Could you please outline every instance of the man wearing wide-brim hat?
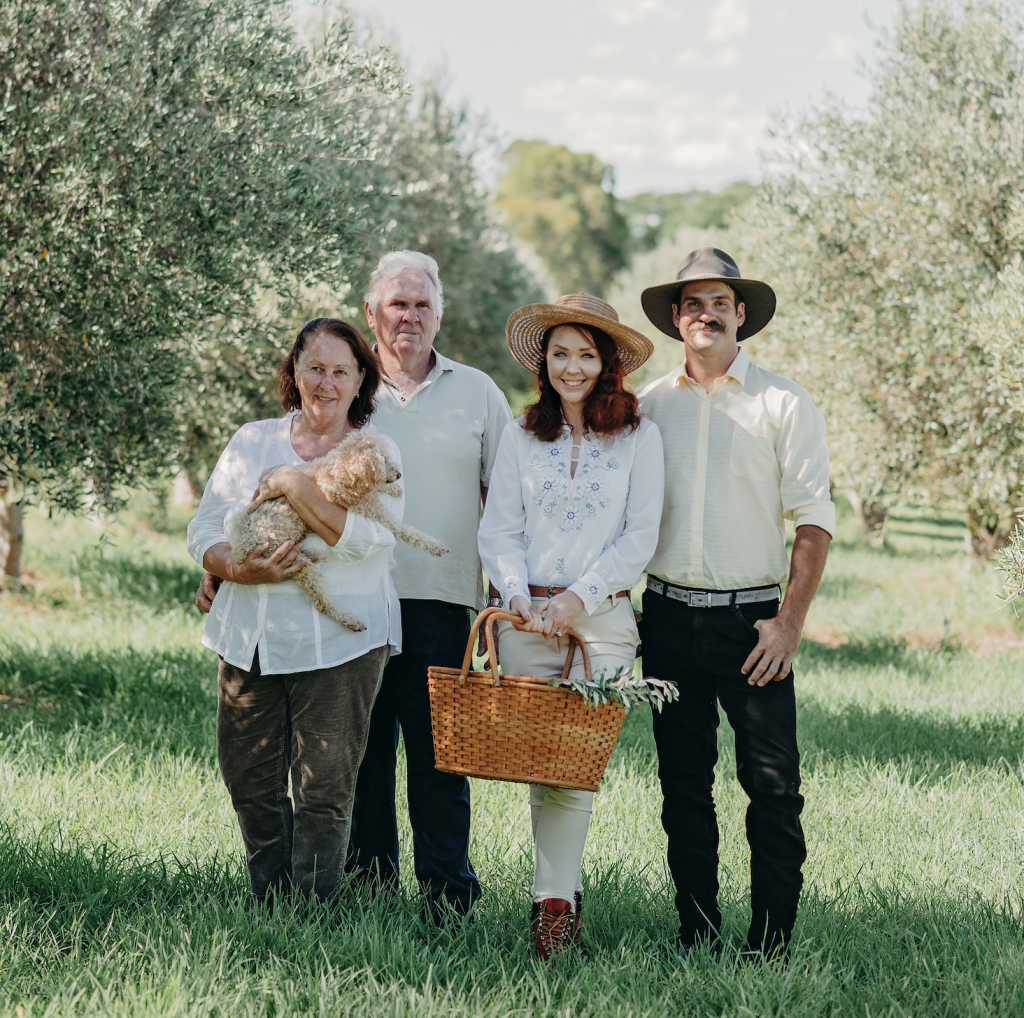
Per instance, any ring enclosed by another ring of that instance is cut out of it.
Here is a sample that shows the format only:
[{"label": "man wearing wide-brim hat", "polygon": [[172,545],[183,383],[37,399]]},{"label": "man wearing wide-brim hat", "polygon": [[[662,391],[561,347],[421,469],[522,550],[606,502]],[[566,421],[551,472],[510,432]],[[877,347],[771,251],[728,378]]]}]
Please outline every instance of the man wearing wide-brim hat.
[{"label": "man wearing wide-brim hat", "polygon": [[[763,329],[775,313],[776,297],[768,283],[743,277],[732,257],[717,248],[701,248],[684,259],[673,282],[645,289],[641,298],[645,314],[663,333],[682,343],[683,365],[638,391],[642,412],[660,427],[665,450],[666,490],[658,547],[649,565],[642,632],[644,674],[677,682],[681,698],[654,716],[669,864],[677,890],[681,945],[685,952],[706,941],[716,950],[722,921],[718,901],[718,828],[712,791],[717,753],[718,703],[734,728],[738,779],[750,799],[745,825],[751,852],[751,919],[746,950],[773,954],[790,941],[797,913],[806,850],[800,815],[802,810],[792,662],[835,528],[824,423],[805,389],[754,364],[738,344]],[[785,519],[797,527],[791,557],[787,558]],[[781,583],[787,591],[780,607]]]}]

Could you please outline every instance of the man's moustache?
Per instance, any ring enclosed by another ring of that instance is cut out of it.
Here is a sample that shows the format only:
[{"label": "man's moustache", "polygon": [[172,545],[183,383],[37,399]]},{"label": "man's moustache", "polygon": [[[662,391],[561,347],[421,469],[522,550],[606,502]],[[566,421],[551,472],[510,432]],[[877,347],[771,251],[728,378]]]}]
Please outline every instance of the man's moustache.
[{"label": "man's moustache", "polygon": [[713,320],[705,323],[701,323],[701,331],[708,331],[725,332],[725,326],[719,322]]}]

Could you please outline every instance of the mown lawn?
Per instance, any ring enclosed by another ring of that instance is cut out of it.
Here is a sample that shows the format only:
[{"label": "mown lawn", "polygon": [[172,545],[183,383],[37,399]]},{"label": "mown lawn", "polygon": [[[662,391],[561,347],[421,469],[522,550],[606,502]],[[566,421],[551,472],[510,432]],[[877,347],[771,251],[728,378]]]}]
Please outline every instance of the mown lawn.
[{"label": "mown lawn", "polygon": [[270,919],[250,909],[233,814],[216,770],[214,743],[214,659],[197,644],[201,621],[189,605],[199,572],[184,553],[180,523],[140,509],[115,526],[31,516],[28,527],[29,590],[0,599],[0,1015],[617,1015],[956,1016],[1024,1014],[1024,832],[1023,625],[1009,608],[995,614],[997,578],[966,560],[958,521],[907,513],[892,524],[886,551],[865,549],[845,519],[797,664],[810,859],[796,951],[789,965],[740,965],[736,956],[748,918],[747,852],[743,832],[744,797],[735,780],[731,732],[723,726],[718,794],[723,832],[723,900],[729,949],[719,961],[702,954],[682,964],[676,955],[649,716],[631,713],[598,801],[586,858],[588,957],[568,957],[551,972],[530,959],[527,934],[529,833],[526,793],[522,786],[475,782],[473,855],[486,895],[474,927],[437,932],[421,924],[414,893],[385,907],[349,896],[332,909],[280,910]]}]

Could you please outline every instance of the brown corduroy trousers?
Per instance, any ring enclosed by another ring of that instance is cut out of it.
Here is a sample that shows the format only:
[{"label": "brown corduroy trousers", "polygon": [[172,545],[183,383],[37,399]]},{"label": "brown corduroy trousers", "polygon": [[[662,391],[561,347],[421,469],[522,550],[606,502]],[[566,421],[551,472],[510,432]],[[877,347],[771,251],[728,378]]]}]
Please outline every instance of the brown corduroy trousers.
[{"label": "brown corduroy trousers", "polygon": [[[348,846],[356,781],[367,741],[371,710],[390,651],[385,645],[339,666],[295,673],[262,675],[257,656],[248,672],[220,660],[217,729],[218,762],[241,828],[252,892],[261,903],[271,891],[287,896],[292,890],[322,900],[330,896],[342,878]],[[292,795],[287,794],[290,774]]]}]

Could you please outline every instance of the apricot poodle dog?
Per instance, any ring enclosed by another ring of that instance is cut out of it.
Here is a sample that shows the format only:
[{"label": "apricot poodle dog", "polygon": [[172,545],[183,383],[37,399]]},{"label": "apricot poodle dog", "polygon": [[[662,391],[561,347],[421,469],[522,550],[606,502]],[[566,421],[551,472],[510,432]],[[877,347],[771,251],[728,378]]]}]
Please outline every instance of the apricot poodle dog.
[{"label": "apricot poodle dog", "polygon": [[[389,458],[386,444],[375,433],[358,431],[349,435],[329,453],[298,468],[313,479],[328,501],[353,511],[385,527],[399,539],[434,556],[442,556],[449,550],[434,538],[399,522],[384,509],[377,497],[378,491],[396,498],[403,493],[397,483],[400,477],[396,464]],[[312,532],[284,496],[263,502],[256,510],[237,519],[228,534],[235,560],[241,562],[259,545],[268,542],[273,549],[288,540],[299,542]],[[307,564],[294,577],[299,586],[308,594],[319,611],[353,631],[365,631],[366,625],[355,616],[341,609],[330,596],[319,568],[307,555]]]}]

